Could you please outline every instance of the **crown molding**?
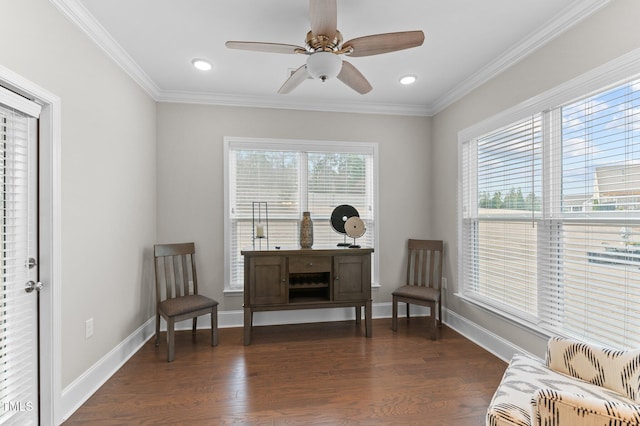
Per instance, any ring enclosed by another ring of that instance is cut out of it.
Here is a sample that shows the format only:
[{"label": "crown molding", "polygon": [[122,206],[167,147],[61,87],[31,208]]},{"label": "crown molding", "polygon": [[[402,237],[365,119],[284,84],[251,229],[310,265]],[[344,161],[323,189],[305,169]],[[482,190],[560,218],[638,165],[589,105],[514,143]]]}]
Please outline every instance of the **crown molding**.
[{"label": "crown molding", "polygon": [[471,139],[514,122],[544,111],[553,109],[559,106],[588,94],[603,90],[603,88],[622,84],[637,79],[640,75],[640,47],[607,62],[580,75],[560,85],[550,89],[482,121],[458,132],[458,139],[460,143]]},{"label": "crown molding", "polygon": [[181,91],[161,91],[156,101],[161,102],[183,103],[242,107],[267,108],[312,111],[393,115],[416,116],[432,116],[432,111],[425,105],[386,104],[353,102],[342,102],[338,103],[330,101],[308,100],[292,101],[288,99],[276,100],[272,97],[263,97]]},{"label": "crown molding", "polygon": [[160,89],[119,44],[82,4],[75,0],[50,0],[63,14],[77,26],[141,87],[156,101],[159,95]]},{"label": "crown molding", "polygon": [[481,69],[473,75],[435,101],[431,106],[432,114],[437,114],[452,104],[523,59],[533,52],[568,30],[581,21],[599,10],[611,2],[613,0],[576,0],[566,7],[563,12],[550,21],[542,28],[530,35]]},{"label": "crown molding", "polygon": [[418,105],[330,102],[314,101],[305,101],[275,100],[271,97],[253,97],[253,96],[161,90],[151,79],[78,0],[49,0],[92,40],[120,67],[157,102],[172,102],[244,107],[287,109],[318,111],[420,116],[433,116],[501,73],[547,43],[611,2],[613,0],[575,0],[563,12],[547,23],[544,27],[527,37],[430,105]]}]

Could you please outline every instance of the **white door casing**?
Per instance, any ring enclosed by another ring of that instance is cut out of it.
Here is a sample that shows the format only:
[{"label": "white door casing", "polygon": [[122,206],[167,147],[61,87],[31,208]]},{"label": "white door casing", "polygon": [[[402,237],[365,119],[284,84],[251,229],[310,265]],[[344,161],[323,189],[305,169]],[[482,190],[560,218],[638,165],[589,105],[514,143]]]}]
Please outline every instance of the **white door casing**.
[{"label": "white door casing", "polygon": [[59,97],[0,64],[0,85],[33,101],[41,106],[40,119],[38,131],[39,139],[39,160],[38,169],[39,191],[38,197],[39,259],[39,280],[46,284],[39,293],[40,343],[39,347],[40,365],[40,424],[45,425],[55,425],[60,424],[64,416],[61,400],[62,389],[61,382],[61,197],[60,183],[61,177],[60,165],[61,143],[61,101]]}]

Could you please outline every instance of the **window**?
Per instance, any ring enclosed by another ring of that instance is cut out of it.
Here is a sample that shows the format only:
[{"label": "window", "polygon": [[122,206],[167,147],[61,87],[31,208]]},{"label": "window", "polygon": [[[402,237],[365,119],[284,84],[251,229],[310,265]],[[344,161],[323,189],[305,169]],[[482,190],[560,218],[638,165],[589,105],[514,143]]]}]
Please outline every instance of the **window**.
[{"label": "window", "polygon": [[620,348],[640,347],[640,176],[640,77],[584,97],[535,111],[530,109],[524,119],[515,120],[504,126],[461,139],[460,163],[461,175],[460,266],[461,288],[464,297],[544,330]]},{"label": "window", "polygon": [[464,282],[469,284],[467,289],[481,298],[522,314],[533,316],[537,315],[536,287],[537,251],[537,230],[540,217],[540,201],[542,170],[541,115],[536,115],[479,138],[473,142],[464,145],[464,170],[474,170],[473,181],[470,175],[465,182],[474,187],[465,187],[465,193],[475,201],[466,203],[463,223],[464,235],[468,236],[463,247],[466,257],[475,259],[470,268],[465,268]]},{"label": "window", "polygon": [[[253,248],[254,240],[253,202],[266,202],[268,211],[268,248],[273,249],[276,245],[285,248],[298,247],[299,223],[303,211],[310,211],[314,224],[314,248],[336,247],[337,243],[344,242],[344,237],[332,229],[329,220],[334,208],[344,203],[354,206],[365,223],[366,233],[357,241],[361,246],[374,247],[376,240],[376,186],[377,145],[370,143],[272,140],[255,139],[227,138],[225,142],[226,158],[226,200],[225,235],[226,291],[243,290],[244,266],[241,250]],[[267,240],[256,240],[256,248],[267,248]],[[376,264],[374,255],[373,274]]]}]

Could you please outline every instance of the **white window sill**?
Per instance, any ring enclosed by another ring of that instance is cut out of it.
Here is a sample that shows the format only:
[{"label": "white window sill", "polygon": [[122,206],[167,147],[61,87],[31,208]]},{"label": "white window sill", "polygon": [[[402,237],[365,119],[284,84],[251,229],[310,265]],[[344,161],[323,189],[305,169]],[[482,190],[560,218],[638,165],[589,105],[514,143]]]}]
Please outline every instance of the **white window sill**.
[{"label": "white window sill", "polygon": [[541,327],[537,324],[497,308],[489,304],[483,302],[475,298],[466,295],[462,293],[456,292],[454,296],[479,308],[495,316],[508,321],[535,333],[544,338],[549,338],[552,336],[551,332]]}]

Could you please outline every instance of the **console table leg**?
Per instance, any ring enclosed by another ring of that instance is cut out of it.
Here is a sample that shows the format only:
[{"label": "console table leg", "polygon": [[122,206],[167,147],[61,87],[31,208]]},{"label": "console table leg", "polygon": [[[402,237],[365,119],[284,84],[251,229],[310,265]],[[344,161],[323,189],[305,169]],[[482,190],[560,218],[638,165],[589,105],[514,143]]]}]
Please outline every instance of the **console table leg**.
[{"label": "console table leg", "polygon": [[356,306],[355,309],[355,321],[356,325],[360,325],[361,321],[361,306]]},{"label": "console table leg", "polygon": [[365,307],[365,329],[366,337],[372,337],[372,301],[370,300],[366,302]]},{"label": "console table leg", "polygon": [[251,341],[252,324],[253,314],[253,313],[250,308],[246,307],[244,309],[244,345],[250,345]]}]

